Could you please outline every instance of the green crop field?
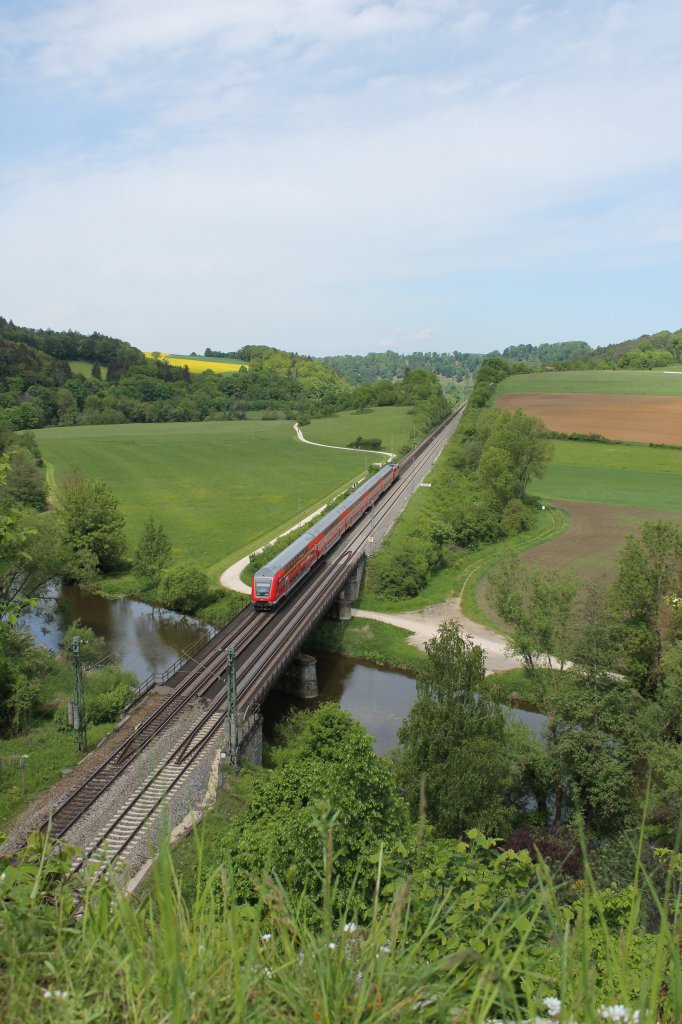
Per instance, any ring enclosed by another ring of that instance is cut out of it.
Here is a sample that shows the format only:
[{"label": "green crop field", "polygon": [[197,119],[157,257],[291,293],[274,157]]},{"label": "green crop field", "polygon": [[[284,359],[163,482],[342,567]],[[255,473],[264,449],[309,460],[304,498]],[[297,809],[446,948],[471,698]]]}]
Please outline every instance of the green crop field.
[{"label": "green crop field", "polygon": [[538,392],[551,393],[624,394],[678,396],[682,395],[682,373],[665,373],[660,369],[653,370],[594,370],[519,374],[506,378],[497,387],[496,394]]},{"label": "green crop field", "polygon": [[552,462],[544,478],[534,483],[531,490],[546,499],[628,506],[663,511],[679,511],[682,507],[682,450],[669,448],[656,448],[641,444],[611,445],[571,441],[555,441]]},{"label": "green crop field", "polygon": [[151,515],[166,525],[176,553],[215,573],[228,565],[233,555],[239,557],[297,521],[300,500],[302,514],[316,508],[364,471],[365,457],[363,453],[329,450],[300,443],[296,438],[290,421],[251,421],[112,425],[42,429],[38,435],[39,446],[48,465],[48,478],[52,488],[74,467],[86,476],[110,483],[126,516],[129,541],[133,550],[145,519]]},{"label": "green crop field", "polygon": [[[310,441],[325,444],[346,446],[359,436],[381,439],[381,449],[396,452],[405,444],[412,443],[416,421],[414,416],[408,408],[399,406],[388,406],[359,413],[355,412],[345,412],[321,419],[315,419],[302,428],[303,435]],[[424,436],[417,430],[417,440]]]},{"label": "green crop field", "polygon": [[[68,363],[73,373],[78,373],[88,378],[92,378],[92,368],[94,364],[92,362],[76,360],[69,360]],[[102,366],[101,369],[102,379],[106,380],[107,370],[107,366]]]}]

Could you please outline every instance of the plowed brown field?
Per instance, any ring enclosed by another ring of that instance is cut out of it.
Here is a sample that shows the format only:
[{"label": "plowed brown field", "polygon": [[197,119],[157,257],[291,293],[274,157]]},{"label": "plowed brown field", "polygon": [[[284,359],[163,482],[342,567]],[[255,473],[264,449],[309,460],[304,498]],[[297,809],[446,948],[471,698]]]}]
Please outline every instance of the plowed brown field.
[{"label": "plowed brown field", "polygon": [[[554,500],[553,504],[569,514],[569,525],[566,531],[548,542],[528,550],[521,555],[522,563],[532,569],[554,570],[577,575],[585,585],[598,580],[610,583],[617,573],[619,556],[628,534],[638,535],[644,522],[666,519],[682,525],[682,514],[629,507]],[[503,628],[503,623],[492,609],[487,592],[487,579],[483,578],[477,588],[477,601],[499,628]]]},{"label": "plowed brown field", "polygon": [[682,445],[682,397],[628,395],[542,393],[509,393],[498,396],[496,407],[513,410],[521,407],[527,414],[540,418],[549,429],[566,433],[599,434],[614,440]]}]

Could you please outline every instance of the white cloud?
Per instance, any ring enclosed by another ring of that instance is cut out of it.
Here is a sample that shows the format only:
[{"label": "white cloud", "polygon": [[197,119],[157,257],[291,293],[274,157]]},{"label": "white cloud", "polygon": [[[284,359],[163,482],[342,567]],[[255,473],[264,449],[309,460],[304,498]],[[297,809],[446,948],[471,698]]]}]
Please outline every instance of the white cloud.
[{"label": "white cloud", "polygon": [[[31,82],[38,114],[47,89],[63,99],[64,133],[49,151],[40,138],[4,167],[0,203],[4,234],[0,273],[11,306],[2,313],[38,325],[88,326],[136,337],[154,348],[167,333],[234,328],[244,340],[267,340],[268,331],[305,330],[311,337],[353,317],[354,303],[370,337],[383,337],[386,347],[444,338],[443,323],[454,321],[446,282],[462,271],[540,266],[574,260],[599,262],[646,261],[648,249],[680,243],[679,186],[682,152],[678,105],[682,84],[676,40],[682,22],[677,4],[656,0],[645,10],[625,4],[526,5],[512,10],[499,0],[480,7],[465,0],[404,0],[392,4],[342,0],[200,0],[190,8],[184,0],[64,1],[0,27],[12,50],[3,75],[10,90],[13,77]],[[408,324],[437,324],[386,331],[397,314]]]}]

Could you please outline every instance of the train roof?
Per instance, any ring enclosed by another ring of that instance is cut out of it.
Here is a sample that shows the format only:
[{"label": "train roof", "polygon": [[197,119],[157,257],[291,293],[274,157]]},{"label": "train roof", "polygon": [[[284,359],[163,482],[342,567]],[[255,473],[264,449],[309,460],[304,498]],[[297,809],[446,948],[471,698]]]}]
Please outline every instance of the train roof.
[{"label": "train roof", "polygon": [[310,529],[300,536],[253,575],[257,578],[262,577],[271,578],[278,570],[283,568],[290,562],[292,558],[299,554],[317,537],[327,529],[349,508],[378,482],[391,472],[393,465],[389,464],[375,474],[363,484],[358,487],[346,498],[318,520],[311,525]]}]

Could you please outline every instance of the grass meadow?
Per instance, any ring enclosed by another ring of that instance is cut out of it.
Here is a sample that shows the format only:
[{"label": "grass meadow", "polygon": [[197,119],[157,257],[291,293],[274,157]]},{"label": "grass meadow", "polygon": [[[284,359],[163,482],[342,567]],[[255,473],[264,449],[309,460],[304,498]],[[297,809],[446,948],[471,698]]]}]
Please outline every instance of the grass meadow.
[{"label": "grass meadow", "polygon": [[346,411],[333,416],[313,420],[302,428],[303,435],[310,441],[325,444],[346,446],[360,436],[367,439],[373,438],[381,439],[381,450],[398,452],[402,446],[412,443],[415,436],[418,441],[423,435],[416,426],[416,420],[410,409],[402,406],[389,406],[361,412]]},{"label": "grass meadow", "polygon": [[628,506],[674,513],[682,508],[682,450],[670,448],[653,447],[643,444],[622,444],[616,445],[571,441],[555,441],[553,459],[546,475],[531,485],[531,491],[546,499]]},{"label": "grass meadow", "polygon": [[682,374],[666,374],[661,368],[652,370],[590,370],[563,372],[557,371],[514,375],[503,380],[496,389],[496,394],[540,392],[556,393],[619,394],[676,396],[682,395]]},{"label": "grass meadow", "polygon": [[[93,362],[77,360],[69,360],[68,364],[73,373],[78,373],[88,378],[92,378],[92,372]],[[106,380],[108,369],[106,366],[101,366],[101,371],[102,379]]]},{"label": "grass meadow", "polygon": [[365,471],[365,454],[319,448],[299,443],[289,421],[243,421],[109,425],[42,429],[38,435],[40,449],[48,465],[48,478],[52,492],[72,469],[111,485],[126,518],[130,548],[134,549],[144,522],[150,515],[164,523],[177,556],[192,560],[215,575],[235,558],[250,551],[297,521],[300,503],[301,515],[318,507]]}]

